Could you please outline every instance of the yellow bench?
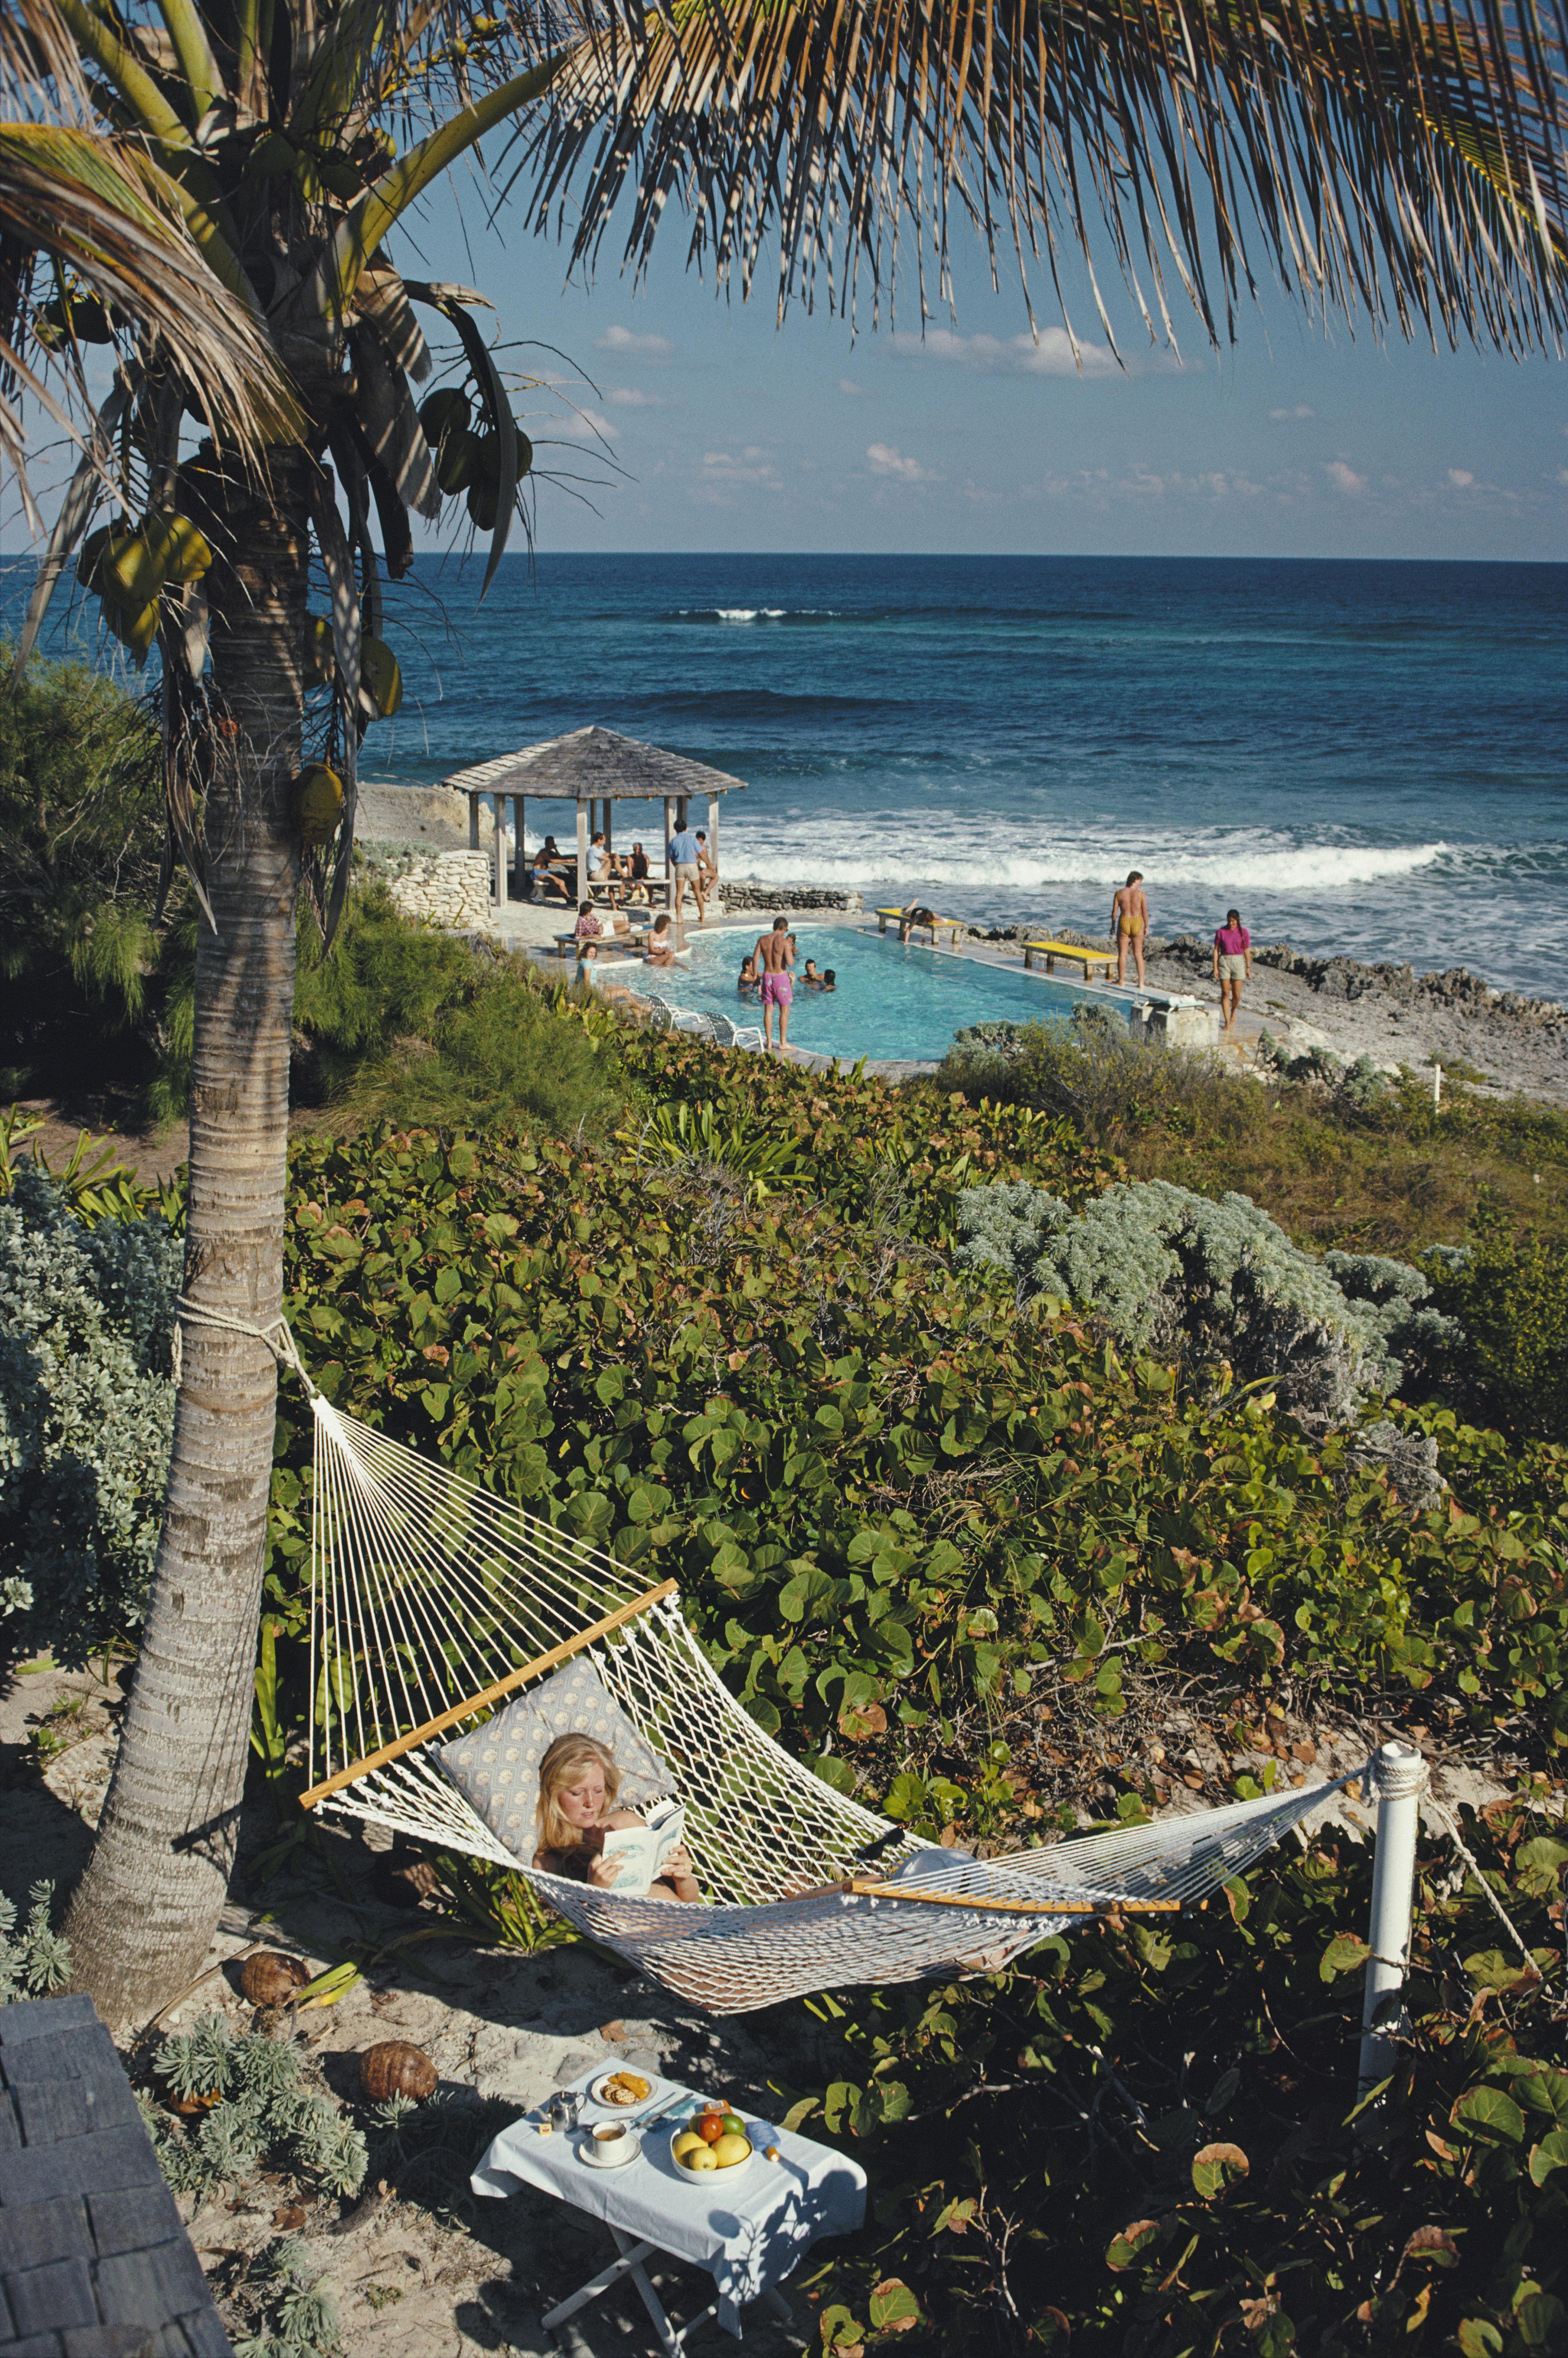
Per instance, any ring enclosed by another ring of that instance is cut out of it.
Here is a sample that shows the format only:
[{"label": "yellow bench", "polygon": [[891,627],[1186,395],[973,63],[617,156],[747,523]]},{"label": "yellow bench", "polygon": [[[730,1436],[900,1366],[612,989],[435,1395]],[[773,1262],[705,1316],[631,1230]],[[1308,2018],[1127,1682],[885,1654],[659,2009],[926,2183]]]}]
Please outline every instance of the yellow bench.
[{"label": "yellow bench", "polygon": [[1109,954],[1059,941],[1038,940],[1026,943],[1024,949],[1025,969],[1032,969],[1036,954],[1044,956],[1046,974],[1053,974],[1057,957],[1079,964],[1083,968],[1086,980],[1092,979],[1092,971],[1097,967],[1101,968],[1108,979],[1114,960]]},{"label": "yellow bench", "polygon": [[875,912],[879,920],[879,934],[885,935],[890,918],[897,924],[900,941],[906,941],[915,932],[926,932],[935,946],[940,930],[946,928],[951,942],[955,944],[963,926],[963,921],[936,917],[931,922],[914,920],[902,907],[878,908]]}]

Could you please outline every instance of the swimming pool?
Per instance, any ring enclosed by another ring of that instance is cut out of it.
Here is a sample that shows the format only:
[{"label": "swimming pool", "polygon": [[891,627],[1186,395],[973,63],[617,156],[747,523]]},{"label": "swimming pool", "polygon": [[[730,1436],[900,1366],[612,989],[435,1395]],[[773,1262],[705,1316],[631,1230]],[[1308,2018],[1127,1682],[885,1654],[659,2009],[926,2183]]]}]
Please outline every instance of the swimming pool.
[{"label": "swimming pool", "polygon": [[[957,1030],[982,1022],[1065,1020],[1086,993],[1070,984],[989,966],[973,959],[841,927],[796,926],[795,992],[790,1012],[789,1044],[826,1055],[854,1059],[934,1061],[943,1057]],[[724,1013],[739,1023],[761,1023],[761,1011],[755,994],[741,999],[735,988],[739,967],[767,921],[694,940],[689,962],[656,972],[638,965],[617,976],[637,990],[654,990],[679,1006]],[[808,958],[837,972],[838,988],[830,994],[806,989],[799,980]]]}]

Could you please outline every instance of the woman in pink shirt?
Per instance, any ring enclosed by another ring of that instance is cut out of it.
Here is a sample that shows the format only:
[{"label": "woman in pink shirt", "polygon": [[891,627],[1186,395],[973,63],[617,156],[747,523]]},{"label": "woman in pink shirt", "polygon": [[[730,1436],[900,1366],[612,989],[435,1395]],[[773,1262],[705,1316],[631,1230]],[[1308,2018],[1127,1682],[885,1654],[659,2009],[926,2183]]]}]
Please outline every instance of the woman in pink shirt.
[{"label": "woman in pink shirt", "polygon": [[1242,979],[1251,979],[1249,932],[1241,925],[1239,913],[1234,909],[1227,912],[1226,925],[1214,935],[1213,974],[1219,983],[1223,1030],[1233,1028],[1239,1010]]}]

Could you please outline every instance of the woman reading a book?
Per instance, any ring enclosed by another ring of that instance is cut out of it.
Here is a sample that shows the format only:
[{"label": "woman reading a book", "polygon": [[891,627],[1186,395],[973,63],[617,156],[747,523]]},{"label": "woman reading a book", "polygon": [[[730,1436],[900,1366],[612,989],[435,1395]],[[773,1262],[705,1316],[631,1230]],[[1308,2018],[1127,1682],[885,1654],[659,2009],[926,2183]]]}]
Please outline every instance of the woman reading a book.
[{"label": "woman reading a book", "polygon": [[[569,1734],[557,1738],[546,1752],[540,1768],[540,1792],[536,1813],[540,1844],[533,1863],[536,1869],[611,1890],[624,1879],[634,1895],[639,1887],[651,1897],[697,1902],[701,1897],[689,1855],[682,1843],[659,1852],[655,1830],[635,1812],[615,1807],[622,1775],[611,1749],[585,1734]],[[635,1829],[649,1836],[649,1843],[606,1844],[608,1837]],[[657,1867],[653,1880],[643,1881],[651,1854]]]}]

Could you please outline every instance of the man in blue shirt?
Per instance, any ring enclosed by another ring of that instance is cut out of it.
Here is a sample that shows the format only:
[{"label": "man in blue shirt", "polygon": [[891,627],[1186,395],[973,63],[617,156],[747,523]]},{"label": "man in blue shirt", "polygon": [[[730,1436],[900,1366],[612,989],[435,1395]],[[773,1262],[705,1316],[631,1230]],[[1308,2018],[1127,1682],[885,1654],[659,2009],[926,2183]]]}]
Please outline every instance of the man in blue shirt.
[{"label": "man in blue shirt", "polygon": [[689,827],[683,827],[669,839],[668,855],[675,884],[673,914],[678,921],[687,885],[690,884],[697,905],[698,924],[705,919],[705,898],[701,863],[701,848]]}]

